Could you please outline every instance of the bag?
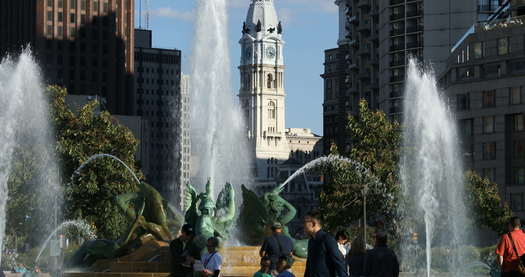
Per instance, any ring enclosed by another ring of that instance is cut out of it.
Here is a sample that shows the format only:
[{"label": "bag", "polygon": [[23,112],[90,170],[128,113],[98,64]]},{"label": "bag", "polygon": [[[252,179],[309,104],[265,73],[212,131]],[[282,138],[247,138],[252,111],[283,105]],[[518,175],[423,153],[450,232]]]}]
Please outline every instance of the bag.
[{"label": "bag", "polygon": [[509,231],[508,235],[510,239],[513,246],[514,250],[516,254],[519,258],[519,262],[517,270],[518,271],[520,275],[525,276],[525,267],[524,263],[525,255],[519,256],[519,252],[517,250],[516,246],[512,237],[511,233]]}]

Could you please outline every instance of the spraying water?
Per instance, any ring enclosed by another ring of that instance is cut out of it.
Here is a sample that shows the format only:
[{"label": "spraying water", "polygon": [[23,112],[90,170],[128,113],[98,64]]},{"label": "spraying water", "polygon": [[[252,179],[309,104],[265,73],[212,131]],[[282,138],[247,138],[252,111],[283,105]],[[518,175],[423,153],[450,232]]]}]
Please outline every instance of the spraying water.
[{"label": "spraying water", "polygon": [[59,231],[73,227],[74,227],[80,232],[79,235],[90,240],[96,239],[95,233],[89,224],[82,220],[69,220],[71,221],[66,221],[62,223],[56,228],[55,228],[44,242],[35,260],[35,264],[39,265],[38,264],[40,258],[50,241]]},{"label": "spraying water", "polygon": [[[221,186],[228,182],[239,184],[250,180],[250,172],[249,168],[251,161],[247,144],[247,138],[242,115],[239,104],[235,101],[230,84],[231,77],[230,72],[231,65],[228,48],[229,37],[227,30],[227,19],[226,0],[198,0],[197,8],[195,38],[192,61],[192,69],[190,85],[190,100],[191,104],[190,123],[192,150],[197,159],[195,168],[198,174],[191,182],[202,185],[206,183],[209,176],[213,185]],[[219,188],[213,191],[218,192]]]},{"label": "spraying water", "polygon": [[[432,257],[431,248],[436,245],[445,246],[451,249],[447,271],[451,272],[455,276],[461,276],[458,271],[463,264],[463,259],[457,250],[459,245],[465,242],[466,236],[465,230],[467,215],[463,197],[464,193],[464,187],[463,168],[461,160],[458,135],[455,121],[438,88],[433,73],[424,71],[418,68],[415,61],[410,60],[404,102],[404,143],[401,166],[402,192],[408,204],[404,212],[412,217],[417,229],[424,229],[425,235],[426,277],[431,276]],[[415,258],[404,250],[403,256]],[[438,222],[441,229],[437,233]]]},{"label": "spraying water", "polygon": [[105,158],[110,158],[118,162],[125,167],[128,172],[132,175],[135,181],[140,185],[140,181],[132,169],[125,163],[120,159],[115,156],[110,154],[101,153],[99,154],[95,154],[90,157],[75,170],[71,177],[71,181],[75,176],[79,175],[83,168],[93,161],[102,158],[107,157]]},{"label": "spraying water", "polygon": [[0,253],[4,238],[5,228],[6,204],[8,193],[8,188],[7,184],[14,160],[14,151],[31,151],[36,163],[32,169],[34,174],[33,181],[36,186],[34,190],[38,197],[39,227],[42,231],[52,230],[61,216],[62,197],[60,187],[60,176],[53,147],[54,132],[49,120],[48,102],[45,96],[40,70],[31,53],[30,49],[25,49],[17,59],[7,56],[0,64],[0,113]]}]

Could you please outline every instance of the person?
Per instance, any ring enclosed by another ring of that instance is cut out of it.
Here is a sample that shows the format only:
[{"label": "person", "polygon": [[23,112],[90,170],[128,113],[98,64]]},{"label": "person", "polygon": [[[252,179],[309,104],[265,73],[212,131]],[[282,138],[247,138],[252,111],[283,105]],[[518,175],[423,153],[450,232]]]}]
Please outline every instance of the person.
[{"label": "person", "polygon": [[335,238],[337,242],[339,251],[342,253],[343,257],[346,257],[349,249],[348,240],[348,238],[345,232],[343,231],[338,231],[336,234]]},{"label": "person", "polygon": [[399,263],[396,254],[387,245],[387,234],[383,232],[378,232],[375,236],[375,248],[367,252],[365,261],[366,265],[365,276],[382,277],[399,277]]},{"label": "person", "polygon": [[303,223],[305,232],[310,238],[308,242],[308,253],[304,277],[348,277],[345,261],[337,246],[337,243],[331,235],[322,230],[321,219],[321,213],[317,210],[311,210],[304,218]]},{"label": "person", "polygon": [[207,246],[208,252],[202,255],[201,259],[202,263],[203,269],[200,276],[206,277],[210,276],[214,277],[218,277],[220,273],[222,262],[222,257],[217,251],[218,245],[219,247],[219,242],[218,238],[214,237],[210,237],[207,241]]},{"label": "person", "polygon": [[365,268],[366,247],[363,239],[359,237],[355,239],[352,243],[352,247],[348,253],[346,259],[349,269],[349,276],[352,277],[364,276]]},{"label": "person", "polygon": [[179,237],[171,242],[169,246],[172,257],[171,267],[171,271],[170,277],[193,277],[193,265],[196,260],[200,259],[200,250],[195,244],[193,240],[195,235],[193,227],[188,224],[182,225],[182,228]]},{"label": "person", "polygon": [[497,256],[498,263],[501,268],[502,273],[501,277],[508,277],[521,276],[517,270],[519,263],[519,259],[525,252],[525,235],[521,229],[521,220],[517,217],[512,217],[508,223],[508,228],[509,232],[501,236],[501,238],[495,252]]},{"label": "person", "polygon": [[293,249],[293,242],[290,237],[283,234],[283,227],[281,223],[277,222],[271,226],[272,231],[272,235],[266,238],[265,239],[262,245],[259,253],[261,257],[269,256],[271,263],[270,269],[273,271],[276,269],[276,265],[279,257],[284,256],[288,256],[290,261]]},{"label": "person", "polygon": [[261,258],[260,265],[261,266],[260,270],[256,272],[253,276],[254,277],[272,277],[271,272],[270,266],[271,268],[271,261],[269,257],[268,256],[264,256]]},{"label": "person", "polygon": [[277,270],[278,274],[277,277],[295,277],[295,275],[291,272],[291,268],[292,264],[289,261],[288,257],[284,256],[280,256],[277,263]]}]

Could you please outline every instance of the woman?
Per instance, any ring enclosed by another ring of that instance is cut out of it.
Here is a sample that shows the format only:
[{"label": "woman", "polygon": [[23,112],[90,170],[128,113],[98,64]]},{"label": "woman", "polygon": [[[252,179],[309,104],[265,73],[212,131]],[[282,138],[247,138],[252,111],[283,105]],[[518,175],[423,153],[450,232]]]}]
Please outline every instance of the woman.
[{"label": "woman", "polygon": [[364,276],[366,259],[366,253],[365,244],[362,238],[357,238],[352,242],[352,246],[347,256],[347,262],[349,269],[349,277],[355,277]]},{"label": "woman", "polygon": [[208,253],[203,254],[201,260],[203,269],[200,276],[207,277],[218,277],[220,273],[222,263],[222,259],[221,255],[217,251],[219,244],[219,240],[215,237],[210,237],[207,242]]},{"label": "woman", "polygon": [[348,238],[345,232],[344,231],[340,231],[336,234],[335,238],[337,242],[339,251],[342,253],[343,257],[347,258],[346,257],[350,248],[348,244]]}]

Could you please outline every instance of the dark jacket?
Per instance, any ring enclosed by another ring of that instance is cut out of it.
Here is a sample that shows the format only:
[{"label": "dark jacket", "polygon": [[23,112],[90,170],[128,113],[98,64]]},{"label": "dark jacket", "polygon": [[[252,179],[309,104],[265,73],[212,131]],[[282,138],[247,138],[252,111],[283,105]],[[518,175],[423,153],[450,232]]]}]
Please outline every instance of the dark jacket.
[{"label": "dark jacket", "polygon": [[348,254],[347,257],[347,262],[349,269],[349,275],[352,276],[364,276],[366,259],[365,254],[353,255]]},{"label": "dark jacket", "polygon": [[190,256],[197,260],[200,260],[200,249],[195,245],[193,241],[186,242],[185,248],[183,242],[179,237],[170,243],[170,251],[172,256],[171,267],[171,271],[172,271],[170,276],[175,277],[182,277],[193,276],[193,268],[188,266],[183,266],[183,264],[186,260],[186,257]]},{"label": "dark jacket", "polygon": [[288,256],[292,254],[293,248],[293,242],[290,237],[282,234],[275,234],[270,236],[265,239],[261,248],[262,251],[265,251],[266,255],[271,259],[272,264],[270,269],[275,269],[279,257],[284,256]]},{"label": "dark jacket", "polygon": [[314,237],[309,240],[308,245],[308,254],[305,273],[304,277],[348,277],[345,260],[341,252],[339,251],[336,240],[329,234],[321,230],[316,233]]},{"label": "dark jacket", "polygon": [[399,263],[396,255],[394,251],[385,246],[386,247],[377,247],[367,252],[366,261],[366,276],[375,277],[399,277]]}]

